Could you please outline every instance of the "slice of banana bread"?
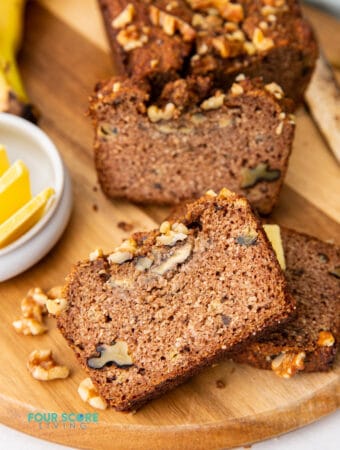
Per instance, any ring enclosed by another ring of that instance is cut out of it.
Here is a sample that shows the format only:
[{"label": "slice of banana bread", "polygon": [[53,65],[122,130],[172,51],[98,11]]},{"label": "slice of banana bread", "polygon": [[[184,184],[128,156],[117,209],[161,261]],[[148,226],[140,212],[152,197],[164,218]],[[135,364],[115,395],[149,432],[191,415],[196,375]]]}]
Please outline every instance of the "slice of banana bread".
[{"label": "slice of banana bread", "polygon": [[70,274],[64,292],[68,307],[58,316],[58,327],[103,397],[114,408],[124,411],[136,409],[149,400],[158,396],[225,356],[237,344],[288,318],[295,307],[294,299],[287,293],[285,279],[261,225],[245,199],[224,189],[218,196],[212,192],[188,206],[180,222],[164,222],[158,230],[136,234],[107,257],[98,251],[90,255],[90,260],[78,263]]},{"label": "slice of banana bread", "polygon": [[134,202],[168,204],[177,204],[185,200],[197,198],[209,189],[219,190],[225,186],[247,197],[254,207],[264,214],[269,213],[277,201],[286,171],[294,134],[294,122],[292,116],[285,112],[289,100],[284,99],[281,89],[273,83],[264,86],[257,80],[247,80],[241,75],[228,91],[215,90],[210,79],[206,77],[191,77],[167,83],[160,94],[155,96],[149,84],[122,78],[115,78],[100,86],[89,104],[95,130],[95,163],[101,188],[110,197],[124,197]]},{"label": "slice of banana bread", "polygon": [[233,355],[233,359],[238,362],[247,363],[259,368],[274,370],[278,375],[288,378],[298,371],[303,370],[307,372],[330,370],[334,361],[340,337],[340,248],[317,239],[295,231],[281,228],[281,234],[286,263],[286,269],[285,274],[289,289],[297,301],[296,318],[291,321],[281,328],[247,346],[244,350]]},{"label": "slice of banana bread", "polygon": [[317,45],[310,26],[302,16],[298,0],[238,0],[231,2],[227,0],[178,0],[174,1],[160,0],[151,1],[143,0],[99,0],[110,42],[114,51],[116,63],[121,73],[141,79],[147,78],[155,85],[162,86],[171,79],[192,74],[210,76],[219,87],[223,87],[240,72],[252,77],[262,76],[266,83],[277,82],[291,99],[297,103],[301,100],[314,68],[317,55]]}]

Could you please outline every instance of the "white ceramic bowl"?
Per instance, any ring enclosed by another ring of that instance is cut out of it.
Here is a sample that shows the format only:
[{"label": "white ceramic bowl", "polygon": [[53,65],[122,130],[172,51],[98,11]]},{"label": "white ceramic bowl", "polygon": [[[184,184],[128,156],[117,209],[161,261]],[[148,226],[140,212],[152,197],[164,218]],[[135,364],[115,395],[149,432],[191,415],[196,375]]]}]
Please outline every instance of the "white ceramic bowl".
[{"label": "white ceramic bowl", "polygon": [[41,129],[29,122],[17,116],[0,113],[0,144],[5,146],[11,164],[20,158],[29,168],[32,193],[33,196],[49,186],[54,188],[55,192],[42,219],[22,236],[14,242],[0,250],[0,281],[4,281],[26,270],[47,254],[60,237],[66,226],[70,217],[72,202],[72,193],[70,180],[58,151],[53,143]]}]

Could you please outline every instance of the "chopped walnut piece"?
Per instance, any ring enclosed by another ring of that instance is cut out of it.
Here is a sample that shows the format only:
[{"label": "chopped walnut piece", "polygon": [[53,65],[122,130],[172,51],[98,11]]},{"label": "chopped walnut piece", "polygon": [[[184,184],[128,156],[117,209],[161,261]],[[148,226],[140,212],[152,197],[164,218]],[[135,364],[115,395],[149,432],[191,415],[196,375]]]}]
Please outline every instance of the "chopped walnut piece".
[{"label": "chopped walnut piece", "polygon": [[216,93],[215,95],[203,101],[200,106],[203,110],[209,110],[216,109],[220,108],[223,104],[225,96],[224,94],[220,93]]},{"label": "chopped walnut piece", "polygon": [[265,37],[262,30],[259,28],[255,28],[255,30],[253,36],[252,41],[256,49],[261,52],[264,52],[271,49],[274,45],[274,41],[270,38]]},{"label": "chopped walnut piece", "polygon": [[156,243],[159,245],[164,245],[171,246],[175,245],[178,241],[182,241],[186,239],[188,235],[189,231],[184,224],[176,223],[170,225],[170,223],[166,221],[161,224],[160,229],[160,235],[156,239]]},{"label": "chopped walnut piece", "polygon": [[112,87],[112,91],[115,93],[119,92],[119,91],[121,87],[121,83],[119,82],[115,82]]},{"label": "chopped walnut piece", "polygon": [[89,259],[90,261],[94,261],[102,257],[103,257],[103,250],[101,248],[97,248],[89,254]]},{"label": "chopped walnut piece", "polygon": [[30,335],[35,336],[40,335],[46,332],[48,328],[39,321],[34,318],[26,318],[24,317],[20,319],[13,322],[12,324],[16,331],[21,334],[26,335]]},{"label": "chopped walnut piece", "polygon": [[230,0],[187,0],[191,7],[195,10],[206,10],[211,16],[215,8],[221,16],[226,20],[234,22],[239,22],[243,20],[244,14],[242,5],[230,3]]},{"label": "chopped walnut piece", "polygon": [[161,26],[165,33],[171,36],[173,36],[177,30],[179,31],[182,36],[184,41],[192,41],[196,35],[195,30],[191,26],[181,19],[177,17],[167,13],[152,5],[150,5],[150,19],[153,25],[157,26]]},{"label": "chopped walnut piece", "polygon": [[148,107],[147,112],[149,118],[151,122],[157,122],[161,120],[169,120],[173,118],[175,114],[176,110],[175,104],[171,103],[167,103],[164,108],[165,109],[158,108],[156,105],[152,105]]},{"label": "chopped walnut piece", "polygon": [[133,361],[129,353],[127,343],[123,341],[117,341],[110,345],[104,344],[97,346],[96,351],[100,353],[100,356],[95,356],[87,359],[87,367],[94,369],[101,369],[109,364],[113,364],[119,368],[128,368],[133,365]]},{"label": "chopped walnut piece", "polygon": [[26,335],[30,335],[34,336],[43,334],[47,331],[47,327],[42,323],[43,318],[43,314],[47,313],[46,306],[46,302],[48,299],[47,295],[39,288],[34,288],[29,290],[26,296],[22,299],[21,304],[21,309],[22,315],[20,319],[13,322],[13,326],[17,332]]},{"label": "chopped walnut piece", "polygon": [[107,404],[104,399],[101,398],[98,393],[93,384],[91,379],[89,378],[85,378],[79,385],[78,389],[78,393],[81,398],[83,401],[88,403],[93,407],[97,409],[104,410],[107,408]]},{"label": "chopped walnut piece", "polygon": [[64,298],[56,298],[54,299],[48,299],[46,304],[48,312],[53,315],[58,316],[61,312],[65,310],[67,306],[67,300]]},{"label": "chopped walnut piece", "polygon": [[53,286],[47,293],[47,295],[48,299],[52,299],[61,298],[63,295],[63,286],[59,285],[55,286]]},{"label": "chopped walnut piece", "polygon": [[118,33],[116,38],[118,43],[122,46],[124,50],[128,52],[141,47],[148,42],[148,37],[146,34],[140,33],[137,29],[135,25],[129,25]]},{"label": "chopped walnut piece", "polygon": [[276,98],[278,99],[282,99],[284,96],[284,92],[283,90],[277,83],[273,82],[265,85],[265,90],[270,93]]},{"label": "chopped walnut piece", "polygon": [[244,89],[243,88],[240,84],[236,83],[233,83],[232,87],[231,85],[231,92],[232,94],[238,96],[236,95],[240,95],[244,93]]},{"label": "chopped walnut piece", "polygon": [[167,272],[174,269],[177,265],[182,263],[186,261],[190,255],[192,250],[192,245],[189,241],[187,243],[175,249],[172,255],[171,255],[159,265],[152,268],[151,271],[159,275],[163,275]]},{"label": "chopped walnut piece", "polygon": [[29,356],[28,360],[27,367],[33,378],[42,381],[47,381],[57,379],[63,379],[68,377],[69,373],[69,369],[65,366],[58,366],[53,359],[51,350],[34,350]]},{"label": "chopped walnut piece", "polygon": [[132,22],[135,13],[135,9],[133,5],[134,4],[129,3],[125,8],[112,22],[112,27],[118,29],[124,28],[124,27]]},{"label": "chopped walnut piece", "polygon": [[295,375],[296,372],[304,370],[304,366],[305,352],[294,353],[292,352],[288,352],[286,353],[282,353],[273,360],[271,364],[271,368],[275,373],[277,375],[284,378],[290,378]]},{"label": "chopped walnut piece", "polygon": [[217,37],[212,39],[212,41],[211,41],[213,46],[219,53],[222,58],[226,58],[230,56],[230,47],[227,42],[225,37],[223,36],[219,36]]},{"label": "chopped walnut piece", "polygon": [[249,56],[253,56],[256,52],[256,48],[254,44],[248,41],[245,41],[243,45],[246,52]]},{"label": "chopped walnut piece", "polygon": [[114,252],[109,255],[108,258],[109,263],[112,263],[121,264],[129,260],[133,259],[135,253],[137,249],[137,244],[133,237],[122,242],[122,244],[114,250]]},{"label": "chopped walnut piece", "polygon": [[216,197],[217,195],[217,193],[211,189],[209,190],[204,194],[211,197]]},{"label": "chopped walnut piece", "polygon": [[335,341],[335,339],[333,335],[330,331],[321,331],[318,338],[317,345],[323,347],[330,347],[334,345]]}]

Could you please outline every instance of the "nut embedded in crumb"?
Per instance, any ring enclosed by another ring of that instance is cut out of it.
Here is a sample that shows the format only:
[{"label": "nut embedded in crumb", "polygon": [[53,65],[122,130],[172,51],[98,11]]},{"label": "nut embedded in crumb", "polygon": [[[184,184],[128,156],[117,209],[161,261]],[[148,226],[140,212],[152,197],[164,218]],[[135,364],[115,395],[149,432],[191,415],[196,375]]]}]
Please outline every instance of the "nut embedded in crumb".
[{"label": "nut embedded in crumb", "polygon": [[119,91],[121,87],[121,83],[119,82],[115,82],[112,87],[112,91],[115,93],[119,92]]},{"label": "nut embedded in crumb", "polygon": [[334,345],[335,341],[335,339],[333,335],[330,331],[321,331],[319,334],[318,338],[317,345],[323,347],[330,347]]},{"label": "nut embedded in crumb", "polygon": [[220,93],[218,94],[213,96],[203,101],[200,106],[203,110],[209,110],[216,109],[220,108],[223,104],[225,96],[224,94]]},{"label": "nut embedded in crumb", "polygon": [[104,399],[101,398],[98,393],[93,384],[91,379],[89,378],[85,378],[79,385],[78,389],[78,393],[81,398],[83,401],[88,403],[93,407],[97,409],[104,410],[107,408],[107,404]]},{"label": "nut embedded in crumb", "polygon": [[118,33],[116,38],[117,42],[121,45],[126,52],[128,52],[141,47],[148,42],[148,36],[145,34],[138,31],[135,25],[129,25]]},{"label": "nut embedded in crumb", "polygon": [[246,78],[245,74],[241,73],[237,75],[235,79],[236,82],[244,81]]},{"label": "nut embedded in crumb", "polygon": [[216,197],[217,195],[217,193],[211,189],[207,191],[205,195],[207,195],[212,197]]},{"label": "nut embedded in crumb", "polygon": [[284,92],[283,90],[277,83],[273,82],[265,85],[265,90],[270,93],[276,98],[280,100],[281,99],[284,97]]},{"label": "nut embedded in crumb", "polygon": [[122,244],[114,250],[114,252],[109,255],[108,259],[109,263],[112,263],[121,264],[132,259],[137,249],[137,244],[133,237],[122,242]]},{"label": "nut embedded in crumb", "polygon": [[177,30],[182,35],[184,42],[188,42],[193,40],[196,35],[195,30],[187,23],[181,19],[176,16],[167,13],[152,5],[150,7],[150,19],[153,25],[160,26],[167,35],[173,36]]},{"label": "nut embedded in crumb", "polygon": [[275,132],[277,135],[281,135],[283,130],[284,124],[283,122],[280,122],[278,126],[276,127]]},{"label": "nut embedded in crumb", "polygon": [[259,28],[255,28],[255,30],[253,36],[252,41],[256,49],[261,52],[264,52],[271,49],[274,45],[274,41],[270,38],[265,37],[262,30]]},{"label": "nut embedded in crumb", "polygon": [[231,87],[231,93],[234,95],[240,95],[244,93],[244,91],[243,87],[239,84],[234,82]]},{"label": "nut embedded in crumb", "polygon": [[58,366],[54,360],[52,356],[52,352],[49,348],[48,350],[34,350],[29,356],[27,364],[27,367],[33,378],[42,381],[47,381],[57,379],[64,379],[68,377],[69,373],[69,369],[65,366]]},{"label": "nut embedded in crumb", "polygon": [[159,265],[151,269],[151,271],[159,275],[163,275],[167,272],[174,269],[177,265],[182,263],[186,261],[190,255],[192,250],[192,243],[188,242],[175,250],[173,254],[169,256],[169,258],[164,261]]},{"label": "nut embedded in crumb", "polygon": [[182,241],[186,239],[188,235],[189,231],[184,224],[175,223],[171,225],[168,221],[161,223],[160,230],[161,235],[156,238],[156,243],[159,245],[164,245],[171,246],[175,245],[178,241]]},{"label": "nut embedded in crumb", "polygon": [[148,107],[147,112],[149,118],[151,122],[157,122],[161,120],[168,120],[172,119],[175,113],[176,109],[174,104],[172,103],[167,103],[163,109],[159,108],[156,105],[152,105]]},{"label": "nut embedded in crumb", "polygon": [[131,23],[133,19],[135,13],[135,9],[133,5],[134,4],[129,3],[125,8],[112,22],[112,27],[116,29],[120,29]]},{"label": "nut embedded in crumb", "polygon": [[88,367],[94,369],[101,369],[108,364],[114,364],[116,367],[125,369],[130,367],[134,364],[131,356],[129,352],[127,343],[123,341],[115,341],[110,345],[104,344],[97,346],[96,351],[100,353],[100,356],[95,356],[87,359],[87,363]]},{"label": "nut embedded in crumb", "polygon": [[297,371],[301,371],[304,370],[304,360],[306,356],[305,352],[296,353],[289,352],[285,353],[282,353],[279,355],[272,361],[271,366],[272,369],[275,373],[277,375],[284,378],[290,378],[295,375]]},{"label": "nut embedded in crumb", "polygon": [[92,251],[89,255],[89,259],[90,261],[94,261],[103,256],[103,250],[100,248],[95,249],[93,252]]}]

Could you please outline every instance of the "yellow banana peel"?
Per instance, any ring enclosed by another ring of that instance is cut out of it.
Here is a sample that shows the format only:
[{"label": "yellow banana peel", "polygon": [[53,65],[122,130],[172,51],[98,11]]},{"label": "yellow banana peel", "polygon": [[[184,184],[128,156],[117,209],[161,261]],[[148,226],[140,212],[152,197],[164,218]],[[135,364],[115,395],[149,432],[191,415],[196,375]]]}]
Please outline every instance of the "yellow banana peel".
[{"label": "yellow banana peel", "polygon": [[36,110],[30,103],[21,80],[16,60],[16,55],[19,49],[21,43],[24,15],[24,11],[26,0],[0,0],[0,111],[12,113],[26,118],[32,121],[36,121],[37,117]]}]

